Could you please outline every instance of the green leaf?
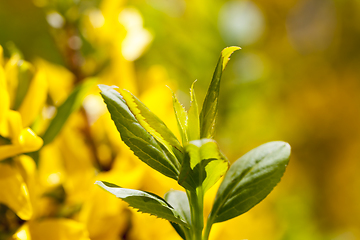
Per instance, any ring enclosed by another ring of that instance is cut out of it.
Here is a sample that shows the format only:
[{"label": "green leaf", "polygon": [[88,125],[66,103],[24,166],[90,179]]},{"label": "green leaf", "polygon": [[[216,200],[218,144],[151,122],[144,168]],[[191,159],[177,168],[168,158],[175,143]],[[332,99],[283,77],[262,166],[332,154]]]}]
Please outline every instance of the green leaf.
[{"label": "green leaf", "polygon": [[127,103],[118,92],[113,89],[112,87],[104,85],[99,85],[103,99],[107,105],[107,107],[124,143],[132,150],[137,157],[148,165],[166,176],[177,180],[179,172],[179,169],[175,163],[177,161],[173,155],[167,151],[166,147],[163,145],[141,125],[130,109]]},{"label": "green leaf", "polygon": [[109,192],[128,203],[132,207],[143,213],[148,213],[156,216],[178,224],[184,226],[188,228],[188,224],[174,208],[162,198],[152,193],[147,192],[138,190],[122,188],[114,184],[101,181],[96,181],[95,185],[96,184],[105,190]]},{"label": "green leaf", "polygon": [[276,141],[264,144],[254,149],[247,153],[239,159],[231,166],[219,188],[215,200],[209,219],[210,224],[227,220],[238,216],[248,211],[266,197],[278,183],[282,177],[289,160],[290,154],[290,146],[286,142]]},{"label": "green leaf", "polygon": [[191,216],[190,207],[189,203],[188,198],[185,192],[177,190],[171,190],[165,194],[165,199],[180,215],[183,219],[185,219],[188,224],[191,224]]},{"label": "green leaf", "polygon": [[179,177],[178,183],[188,190],[195,191],[197,187],[202,186],[203,192],[204,193],[220,179],[226,172],[229,166],[228,160],[221,154],[215,141],[211,139],[202,139],[200,140],[195,140],[188,143],[185,147],[185,154],[183,163]]},{"label": "green leaf", "polygon": [[77,86],[63,103],[57,109],[57,113],[50,123],[47,129],[43,135],[42,138],[44,142],[43,146],[47,145],[54,140],[54,139],[59,133],[69,117],[73,112],[80,108],[82,103],[83,99],[91,87],[96,83],[96,79],[88,79],[81,84]]},{"label": "green leaf", "polygon": [[194,81],[191,87],[190,92],[191,102],[190,107],[188,112],[187,131],[188,141],[197,140],[201,139],[200,138],[200,134],[199,115],[198,105],[197,103],[195,94],[194,89],[194,85],[196,81]]},{"label": "green leaf", "polygon": [[175,136],[167,127],[163,121],[161,120],[154,114],[137,98],[127,90],[119,90],[121,95],[125,101],[130,110],[133,114],[136,119],[147,132],[151,134],[154,138],[166,148],[165,152],[170,152],[173,156],[168,157],[173,161],[173,163],[179,170],[183,156],[183,149],[177,138]]},{"label": "green leaf", "polygon": [[[180,215],[190,226],[191,224],[191,212],[189,202],[186,193],[182,191],[175,190],[171,190],[165,194],[165,199]],[[187,228],[183,228],[175,223],[171,223],[174,228],[183,239],[186,239],[186,235],[190,234]]]},{"label": "green leaf", "polygon": [[178,100],[175,95],[173,91],[172,93],[173,97],[173,106],[174,110],[178,125],[179,131],[181,135],[183,145],[184,145],[188,142],[187,131],[187,125],[188,117],[187,113],[184,108]]},{"label": "green leaf", "polygon": [[204,101],[202,110],[200,116],[200,138],[212,138],[214,133],[214,127],[217,114],[218,110],[218,99],[220,87],[220,83],[222,75],[222,73],[226,66],[229,60],[230,55],[235,51],[241,49],[240,47],[226,47],[221,53],[221,55],[216,67],[213,77],[208,90]]},{"label": "green leaf", "polygon": [[187,240],[185,233],[183,229],[180,225],[176,224],[177,223],[170,222],[170,223],[175,230],[182,239]]}]

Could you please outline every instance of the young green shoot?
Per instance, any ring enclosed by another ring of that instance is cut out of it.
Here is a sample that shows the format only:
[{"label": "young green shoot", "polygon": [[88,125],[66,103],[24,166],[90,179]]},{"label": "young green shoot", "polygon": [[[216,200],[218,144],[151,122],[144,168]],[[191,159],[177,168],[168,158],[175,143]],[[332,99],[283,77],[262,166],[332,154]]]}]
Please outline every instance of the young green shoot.
[{"label": "young green shoot", "polygon": [[[280,141],[266,143],[250,151],[236,161],[230,166],[229,162],[220,151],[216,142],[213,138],[219,102],[219,93],[222,74],[233,52],[239,50],[239,47],[228,47],[222,51],[204,101],[201,111],[199,111],[193,84],[190,90],[191,105],[187,112],[173,93],[173,105],[181,137],[181,143],[162,121],[154,114],[137,98],[129,92],[125,90],[116,91],[113,86],[99,85],[101,93],[122,140],[140,160],[164,175],[177,181],[184,191],[169,191],[163,198],[153,193],[138,190],[123,188],[111,183],[100,181],[96,182],[100,187],[126,202],[132,207],[137,209],[141,212],[150,214],[168,220],[183,240],[208,240],[211,229],[213,224],[234,218],[248,211],[266,197],[279,182],[289,161],[290,153],[290,145]],[[204,194],[224,176],[217,192],[213,206],[206,222],[204,222]]]}]

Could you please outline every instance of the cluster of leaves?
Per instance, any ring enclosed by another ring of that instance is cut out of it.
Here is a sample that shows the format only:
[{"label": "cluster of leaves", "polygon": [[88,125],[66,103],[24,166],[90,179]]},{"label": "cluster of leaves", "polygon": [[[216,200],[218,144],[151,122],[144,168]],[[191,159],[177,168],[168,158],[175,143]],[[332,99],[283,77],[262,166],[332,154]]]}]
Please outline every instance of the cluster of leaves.
[{"label": "cluster of leaves", "polygon": [[[99,181],[95,182],[101,187],[140,211],[168,220],[183,239],[208,239],[211,227],[215,223],[225,221],[243,214],[256,205],[268,195],[280,180],[288,163],[290,155],[290,147],[287,143],[278,141],[264,144],[252,150],[240,158],[229,169],[229,162],[221,152],[213,139],[215,122],[218,110],[218,102],[221,77],[232,53],[241,48],[237,47],[228,47],[223,50],[218,62],[201,111],[199,112],[193,84],[190,91],[191,101],[190,109],[186,112],[173,93],[173,105],[182,140],[182,145],[175,136],[158,117],[151,112],[142,102],[129,92],[125,90],[116,91],[113,86],[99,85],[101,94],[120,134],[122,139],[140,160],[164,175],[177,181],[179,185],[185,188],[185,192],[181,191],[171,191],[166,194],[164,199],[152,193],[143,191],[123,188],[111,183]],[[205,192],[217,182],[224,174],[225,176],[219,188],[204,231],[203,202]]]}]

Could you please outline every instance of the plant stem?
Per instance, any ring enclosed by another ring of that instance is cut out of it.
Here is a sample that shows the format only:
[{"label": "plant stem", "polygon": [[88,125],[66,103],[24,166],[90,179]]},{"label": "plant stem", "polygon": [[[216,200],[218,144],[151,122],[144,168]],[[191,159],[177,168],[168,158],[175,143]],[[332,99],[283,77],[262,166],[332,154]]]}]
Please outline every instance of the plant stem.
[{"label": "plant stem", "polygon": [[185,236],[185,238],[186,240],[191,239],[191,233],[185,229],[183,229]]},{"label": "plant stem", "polygon": [[213,219],[211,217],[211,215],[207,222],[203,237],[203,240],[208,240],[209,238],[210,231],[212,227],[213,221]]},{"label": "plant stem", "polygon": [[190,201],[191,216],[192,222],[191,221],[192,235],[192,239],[190,240],[202,240],[202,233],[204,225],[203,212],[203,192],[202,187],[198,187],[195,191],[187,191],[188,197]]}]

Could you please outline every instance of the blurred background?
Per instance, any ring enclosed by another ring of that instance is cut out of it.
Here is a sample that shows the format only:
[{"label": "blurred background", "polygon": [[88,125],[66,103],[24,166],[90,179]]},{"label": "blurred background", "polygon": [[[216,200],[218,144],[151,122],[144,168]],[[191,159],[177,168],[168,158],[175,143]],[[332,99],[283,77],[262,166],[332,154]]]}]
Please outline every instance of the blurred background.
[{"label": "blurred background", "polygon": [[[220,111],[215,138],[224,152],[232,162],[253,148],[268,141],[281,140],[289,142],[292,147],[292,158],[282,181],[264,201],[242,216],[214,226],[211,239],[248,240],[351,240],[360,239],[360,50],[360,0],[257,0],[251,1],[158,0],[1,0],[0,6],[0,140],[0,239],[40,240],[45,239],[91,239],[118,240],[169,239],[180,240],[168,222],[154,217],[140,214],[93,184],[97,180],[105,180],[127,188],[147,190],[162,196],[172,188],[179,189],[175,181],[163,177],[136,158],[122,142],[99,94],[96,84],[116,85],[134,93],[177,134],[169,85],[187,108],[191,83],[196,79],[195,89],[199,102],[202,102],[221,50],[228,46],[241,46],[242,50],[235,52],[223,75],[220,98]],[[206,209],[208,213],[216,191],[215,186],[206,197]]]}]

